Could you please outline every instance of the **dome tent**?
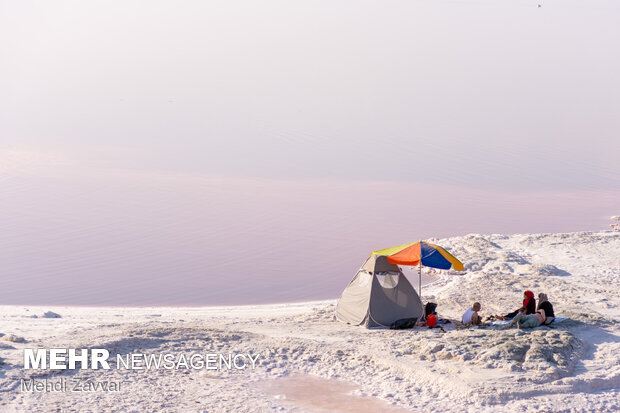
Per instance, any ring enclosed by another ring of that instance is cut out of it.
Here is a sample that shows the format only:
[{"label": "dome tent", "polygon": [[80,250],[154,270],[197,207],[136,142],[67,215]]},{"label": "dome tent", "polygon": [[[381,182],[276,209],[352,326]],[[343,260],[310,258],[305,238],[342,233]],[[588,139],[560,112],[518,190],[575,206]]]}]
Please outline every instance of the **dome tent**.
[{"label": "dome tent", "polygon": [[336,310],[336,318],[340,321],[355,325],[363,325],[368,328],[377,327],[389,327],[397,320],[412,318],[422,318],[424,310],[419,296],[397,265],[389,263],[386,256],[372,254],[366,261],[346,288],[339,299]]}]

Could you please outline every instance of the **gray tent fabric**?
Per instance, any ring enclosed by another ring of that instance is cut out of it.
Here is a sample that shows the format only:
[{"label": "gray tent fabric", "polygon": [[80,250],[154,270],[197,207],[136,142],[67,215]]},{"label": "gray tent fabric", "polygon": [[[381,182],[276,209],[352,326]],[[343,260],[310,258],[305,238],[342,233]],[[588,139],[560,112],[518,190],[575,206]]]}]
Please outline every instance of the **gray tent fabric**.
[{"label": "gray tent fabric", "polygon": [[417,293],[397,265],[392,264],[387,261],[387,257],[378,255],[371,255],[360,269],[344,291],[338,302],[336,310],[336,318],[340,321],[355,325],[364,325],[368,328],[377,327],[388,327],[397,320],[407,318],[421,318],[424,312],[421,301]]}]

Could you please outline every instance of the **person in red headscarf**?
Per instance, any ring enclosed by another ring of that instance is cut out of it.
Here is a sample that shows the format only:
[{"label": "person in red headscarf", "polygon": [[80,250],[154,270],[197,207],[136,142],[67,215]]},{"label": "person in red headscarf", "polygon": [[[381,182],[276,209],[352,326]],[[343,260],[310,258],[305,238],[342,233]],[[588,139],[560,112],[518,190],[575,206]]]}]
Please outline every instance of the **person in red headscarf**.
[{"label": "person in red headscarf", "polygon": [[[525,314],[527,315],[536,313],[536,301],[534,297],[534,293],[527,289],[524,293],[523,306],[526,309]],[[495,315],[494,317],[501,320],[511,319],[515,317],[519,312],[519,308],[515,311],[510,313],[503,316]]]}]

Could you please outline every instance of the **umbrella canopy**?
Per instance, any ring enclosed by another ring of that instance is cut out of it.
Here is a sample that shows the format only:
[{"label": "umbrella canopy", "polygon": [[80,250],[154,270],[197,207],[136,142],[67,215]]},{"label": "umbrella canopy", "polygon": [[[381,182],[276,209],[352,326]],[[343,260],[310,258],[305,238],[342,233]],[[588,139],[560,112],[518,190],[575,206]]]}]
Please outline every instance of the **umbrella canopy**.
[{"label": "umbrella canopy", "polygon": [[421,299],[422,280],[421,267],[423,265],[429,267],[447,270],[453,268],[458,271],[463,271],[463,264],[442,247],[424,242],[420,241],[372,252],[374,254],[387,256],[388,263],[414,266],[418,266],[419,282],[418,293]]},{"label": "umbrella canopy", "polygon": [[402,245],[372,252],[375,254],[387,256],[388,262],[395,264],[417,266],[420,264],[424,266],[446,270],[452,268],[458,271],[463,271],[463,264],[442,247],[421,241]]}]

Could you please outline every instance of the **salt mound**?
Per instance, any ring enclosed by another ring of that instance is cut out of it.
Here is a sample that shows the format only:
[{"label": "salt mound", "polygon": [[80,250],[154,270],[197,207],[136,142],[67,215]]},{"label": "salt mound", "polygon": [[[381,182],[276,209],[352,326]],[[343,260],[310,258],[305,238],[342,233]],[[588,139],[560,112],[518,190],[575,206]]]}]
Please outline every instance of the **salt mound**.
[{"label": "salt mound", "polygon": [[23,337],[17,336],[13,334],[8,334],[6,335],[1,337],[0,340],[5,341],[18,343],[25,342],[25,340]]},{"label": "salt mound", "polygon": [[44,318],[61,318],[61,315],[58,314],[51,311],[47,311],[41,316]]},{"label": "salt mound", "polygon": [[547,276],[570,276],[570,273],[559,268],[554,265],[548,264],[535,264],[531,266],[532,268],[532,272],[534,275]]},{"label": "salt mound", "polygon": [[501,368],[513,371],[527,371],[535,373],[536,381],[546,381],[553,380],[571,373],[575,363],[583,353],[584,349],[583,343],[571,333],[565,331],[549,330],[520,330],[515,328],[504,330],[476,329],[461,330],[454,334],[448,334],[436,337],[431,340],[424,339],[415,343],[416,350],[413,354],[417,354],[420,359],[432,361],[439,360],[452,360],[464,362],[486,368]]}]

